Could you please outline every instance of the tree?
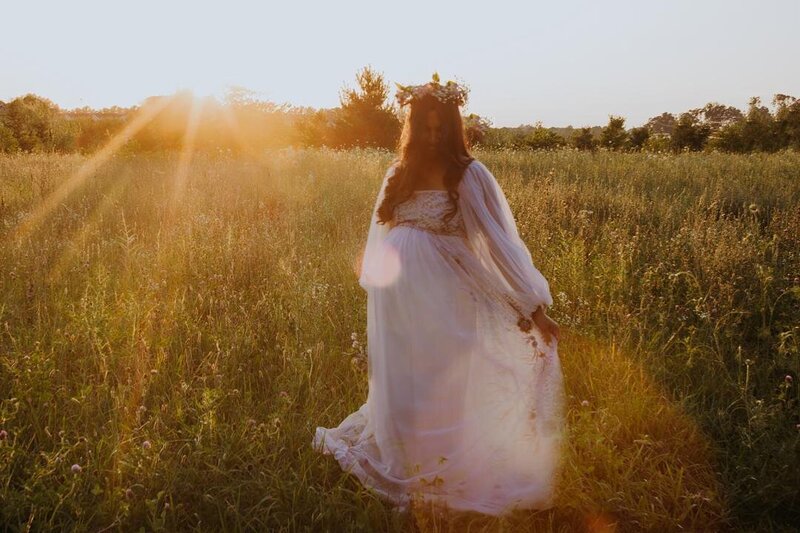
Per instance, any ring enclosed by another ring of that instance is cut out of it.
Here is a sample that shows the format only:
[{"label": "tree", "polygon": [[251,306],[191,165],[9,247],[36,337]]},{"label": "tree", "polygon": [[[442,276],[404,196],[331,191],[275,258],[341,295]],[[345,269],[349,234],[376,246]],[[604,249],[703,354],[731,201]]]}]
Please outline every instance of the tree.
[{"label": "tree", "polygon": [[215,146],[229,146],[233,152],[259,150],[268,147],[280,147],[297,141],[298,130],[297,121],[301,121],[304,113],[286,102],[281,104],[266,100],[259,99],[256,92],[241,86],[228,86],[223,101],[224,107],[208,104],[203,108],[204,124],[211,126],[205,130],[204,140]]},{"label": "tree", "polygon": [[596,146],[595,140],[590,127],[582,127],[573,134],[572,141],[572,145],[579,150],[594,150]]},{"label": "tree", "polygon": [[486,138],[487,133],[491,127],[491,122],[487,119],[483,118],[476,114],[472,113],[464,117],[462,117],[466,138],[469,145],[474,146],[483,142]]},{"label": "tree", "polygon": [[10,130],[19,148],[24,151],[45,151],[54,149],[54,131],[55,123],[59,118],[60,111],[57,105],[51,101],[33,94],[27,94],[22,97],[16,98],[3,107],[2,122],[6,129]]},{"label": "tree", "polygon": [[714,134],[712,141],[714,147],[730,152],[773,151],[788,148],[800,149],[800,102],[792,96],[781,94],[775,94],[772,103],[775,108],[775,114],[771,113],[767,107],[761,105],[760,97],[754,97],[750,99],[747,113],[743,118],[724,127]]},{"label": "tree", "polygon": [[226,87],[225,94],[223,100],[224,104],[234,108],[246,107],[251,105],[255,105],[258,101],[256,97],[257,93],[254,91],[238,85]]},{"label": "tree", "polygon": [[625,119],[622,117],[610,115],[608,125],[602,130],[600,140],[600,145],[612,150],[619,150],[624,146],[627,139],[627,133],[624,127]]},{"label": "tree", "polygon": [[698,113],[691,111],[681,114],[671,136],[671,148],[677,152],[686,149],[694,151],[702,150],[711,132],[710,126],[701,122],[698,117]]},{"label": "tree", "polygon": [[296,123],[297,135],[298,140],[301,145],[313,147],[328,146],[334,145],[334,141],[331,137],[334,130],[335,116],[337,110],[325,109],[321,109],[307,112],[301,115]]},{"label": "tree", "polygon": [[388,104],[389,88],[382,75],[372,70],[370,66],[365,66],[357,75],[358,89],[344,88],[340,94],[340,110],[336,113],[333,137],[334,143],[339,147],[367,146],[389,148],[394,148],[399,138],[401,125],[394,109]]},{"label": "tree", "polygon": [[773,100],[773,104],[776,109],[774,117],[776,141],[780,148],[790,147],[796,150],[800,149],[800,100],[792,96],[781,94],[775,94]]},{"label": "tree", "polygon": [[693,110],[697,116],[704,124],[708,125],[712,132],[716,131],[731,124],[741,120],[745,117],[740,110],[731,106],[727,106],[714,102],[706,104],[703,108]]},{"label": "tree", "polygon": [[674,115],[670,113],[665,112],[658,116],[650,118],[645,125],[651,134],[660,134],[671,135],[676,123],[676,119]]},{"label": "tree", "polygon": [[749,109],[742,128],[742,134],[744,145],[746,151],[758,150],[767,151],[775,151],[778,147],[776,140],[774,119],[767,107],[761,105],[761,99],[758,97],[752,97],[749,102]]},{"label": "tree", "polygon": [[634,128],[630,131],[627,144],[628,148],[634,151],[641,151],[646,144],[650,136],[650,132],[646,126],[642,126],[640,127]]},{"label": "tree", "polygon": [[7,127],[0,121],[0,153],[13,153],[19,151],[20,147],[11,129]]},{"label": "tree", "polygon": [[566,141],[563,137],[547,128],[544,127],[541,123],[537,122],[533,129],[523,137],[522,141],[523,145],[534,150],[542,149],[546,150],[553,149],[566,145]]}]

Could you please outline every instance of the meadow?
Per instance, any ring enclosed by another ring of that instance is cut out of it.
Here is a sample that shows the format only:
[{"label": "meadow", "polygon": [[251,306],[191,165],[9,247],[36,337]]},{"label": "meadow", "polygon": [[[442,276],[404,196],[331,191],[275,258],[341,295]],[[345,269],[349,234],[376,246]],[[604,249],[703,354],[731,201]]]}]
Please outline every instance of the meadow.
[{"label": "meadow", "polygon": [[561,326],[560,352],[569,400],[567,448],[555,509],[503,517],[459,516],[446,523],[423,513],[398,515],[310,445],[314,427],[335,425],[366,400],[366,294],[357,283],[358,264],[378,186],[394,154],[378,150],[303,149],[234,156],[226,153],[118,154],[99,164],[86,155],[0,155],[0,521],[6,530],[411,531],[791,531],[800,516],[800,153],[754,154],[474,151],[500,181],[535,263],[549,281],[555,302],[548,312]]}]

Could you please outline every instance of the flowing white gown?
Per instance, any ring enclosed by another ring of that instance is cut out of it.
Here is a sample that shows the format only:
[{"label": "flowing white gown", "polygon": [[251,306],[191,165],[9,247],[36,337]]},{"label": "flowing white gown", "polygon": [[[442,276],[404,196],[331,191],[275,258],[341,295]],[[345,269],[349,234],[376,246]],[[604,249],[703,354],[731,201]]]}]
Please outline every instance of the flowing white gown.
[{"label": "flowing white gown", "polygon": [[363,485],[404,511],[412,500],[430,502],[453,509],[500,515],[519,509],[552,508],[565,424],[565,408],[563,379],[555,336],[547,345],[536,326],[519,328],[518,319],[541,305],[553,305],[548,283],[533,264],[531,255],[521,238],[505,195],[491,172],[478,159],[471,161],[459,185],[458,214],[447,222],[441,216],[452,208],[446,191],[421,190],[396,207],[392,224],[377,224],[377,212],[394,165],[386,172],[374,207],[359,282],[368,294],[367,340],[369,392],[365,403],[334,428],[317,427],[312,444],[317,451],[334,456],[344,470],[355,475]]}]

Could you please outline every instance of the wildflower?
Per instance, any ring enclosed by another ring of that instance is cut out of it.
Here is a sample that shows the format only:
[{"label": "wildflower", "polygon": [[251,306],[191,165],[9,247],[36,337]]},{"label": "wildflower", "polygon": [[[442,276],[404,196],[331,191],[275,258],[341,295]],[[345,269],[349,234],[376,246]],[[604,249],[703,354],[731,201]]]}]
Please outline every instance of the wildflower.
[{"label": "wildflower", "polygon": [[131,488],[127,488],[125,492],[125,495],[126,499],[131,500],[134,498],[134,493],[132,489]]},{"label": "wildflower", "polygon": [[0,430],[0,441],[5,440],[7,440],[6,439],[8,435],[6,430]]},{"label": "wildflower", "polygon": [[792,384],[793,379],[791,375],[786,375],[785,378],[785,382],[790,385]]},{"label": "wildflower", "polygon": [[290,397],[289,393],[286,391],[282,390],[279,394],[280,397],[285,399],[289,399]]},{"label": "wildflower", "polygon": [[583,400],[581,403],[582,406],[584,407],[588,407],[589,405],[589,401],[587,400]]},{"label": "wildflower", "polygon": [[150,441],[149,440],[145,440],[142,444],[143,449],[147,450],[151,449],[152,446]]},{"label": "wildflower", "polygon": [[73,474],[79,474],[82,470],[81,466],[78,464],[74,464],[71,466],[71,470]]}]

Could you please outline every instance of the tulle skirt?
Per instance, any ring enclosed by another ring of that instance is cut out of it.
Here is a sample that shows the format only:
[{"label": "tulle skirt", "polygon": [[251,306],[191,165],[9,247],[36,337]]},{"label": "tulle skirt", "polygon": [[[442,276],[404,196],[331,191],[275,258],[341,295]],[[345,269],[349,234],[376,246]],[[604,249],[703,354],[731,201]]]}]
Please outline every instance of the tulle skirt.
[{"label": "tulle skirt", "polygon": [[467,240],[457,235],[437,234],[414,227],[396,225],[386,237],[382,282],[368,288],[368,324],[367,335],[369,390],[366,402],[334,428],[317,427],[311,444],[323,454],[332,454],[344,470],[356,475],[362,484],[403,511],[413,499],[454,509],[499,515],[518,509],[546,509],[553,505],[564,430],[564,390],[556,338],[546,345],[535,325],[526,333],[517,326],[518,315],[504,298],[502,287],[470,250]]}]

